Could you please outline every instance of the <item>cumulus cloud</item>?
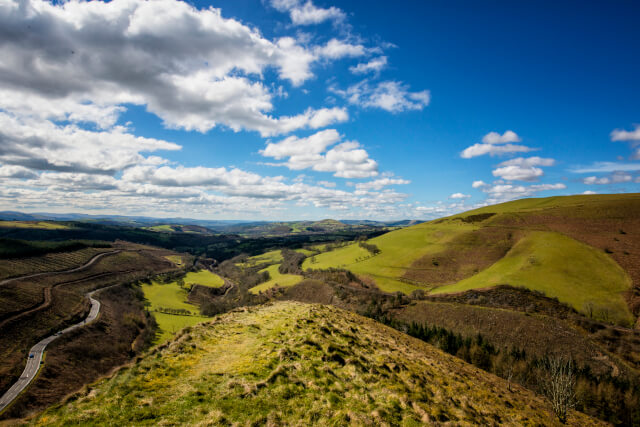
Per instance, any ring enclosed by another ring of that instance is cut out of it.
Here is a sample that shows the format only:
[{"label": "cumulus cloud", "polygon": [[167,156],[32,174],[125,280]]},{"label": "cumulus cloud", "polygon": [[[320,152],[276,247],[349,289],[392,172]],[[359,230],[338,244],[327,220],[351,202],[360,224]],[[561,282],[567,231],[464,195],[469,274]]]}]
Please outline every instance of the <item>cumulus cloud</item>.
[{"label": "cumulus cloud", "polygon": [[384,187],[392,185],[405,185],[410,183],[410,181],[398,178],[392,178],[386,177],[367,182],[361,183],[356,184],[356,189],[368,191],[369,190],[380,190]]},{"label": "cumulus cloud", "polygon": [[468,147],[461,152],[460,156],[467,159],[488,154],[491,156],[496,156],[515,153],[522,153],[536,150],[523,145],[511,144],[515,142],[521,142],[521,138],[514,132],[510,130],[506,130],[502,135],[497,132],[490,132],[482,137],[482,143],[477,143]]},{"label": "cumulus cloud", "polygon": [[487,194],[487,199],[484,201],[488,204],[493,204],[526,197],[531,197],[542,191],[559,190],[566,189],[566,185],[561,183],[557,183],[555,184],[537,184],[525,186],[526,185],[504,184],[499,184],[487,185],[481,188],[482,191]]},{"label": "cumulus cloud", "polygon": [[387,62],[388,60],[386,56],[379,56],[381,57],[374,58],[369,61],[365,63],[359,63],[355,66],[352,66],[348,69],[354,74],[364,74],[372,72],[374,73],[378,73],[387,66]]},{"label": "cumulus cloud", "polygon": [[633,176],[626,172],[621,171],[617,171],[603,177],[590,176],[583,179],[583,183],[589,185],[601,185],[622,183],[631,182],[633,181]]},{"label": "cumulus cloud", "polygon": [[501,145],[477,143],[462,151],[460,155],[463,158],[467,159],[488,154],[491,156],[497,156],[506,154],[530,152],[535,150],[534,149],[521,145],[509,144]]},{"label": "cumulus cloud", "polygon": [[640,141],[640,125],[634,125],[634,130],[629,131],[618,129],[613,130],[610,135],[612,141]]},{"label": "cumulus cloud", "polygon": [[291,136],[277,143],[268,143],[265,149],[260,151],[263,156],[270,157],[280,160],[284,158],[297,156],[302,157],[306,155],[314,155],[322,153],[330,146],[341,140],[341,135],[334,129],[328,129],[316,133],[306,138],[299,138],[296,136]]},{"label": "cumulus cloud", "polygon": [[[4,2],[0,4],[0,26],[3,30],[0,48],[0,108],[22,115],[27,114],[49,119],[94,122],[103,127],[112,126],[126,104],[142,105],[162,119],[166,126],[204,132],[220,124],[235,130],[256,130],[267,136],[312,126],[306,118],[315,114],[313,110],[304,115],[279,118],[271,116],[273,93],[259,80],[266,68],[275,68],[280,78],[299,86],[313,75],[310,65],[319,59],[312,49],[303,47],[291,36],[268,41],[258,31],[236,20],[224,18],[219,9],[211,8],[199,10],[184,2],[173,0],[142,1],[116,0],[109,2],[64,2],[52,3],[41,0],[29,0],[22,2]],[[325,49],[334,55],[353,54],[354,50],[335,43]]]},{"label": "cumulus cloud", "polygon": [[471,197],[471,196],[466,194],[460,193],[454,193],[449,196],[450,199],[466,199]]},{"label": "cumulus cloud", "polygon": [[294,25],[309,25],[318,24],[330,20],[336,22],[341,22],[346,18],[346,14],[340,9],[336,7],[322,8],[315,6],[311,0],[304,2],[300,0],[271,0],[271,3],[274,8],[281,12],[289,13],[291,20]]},{"label": "cumulus cloud", "polygon": [[0,165],[0,177],[5,178],[14,178],[25,179],[34,178],[38,176],[35,172],[29,169],[22,166],[10,165]]},{"label": "cumulus cloud", "polygon": [[144,157],[141,153],[147,153],[163,150],[180,150],[181,146],[171,142],[150,138],[139,137],[128,133],[126,128],[115,127],[107,131],[89,131],[73,125],[57,125],[51,122],[32,119],[17,118],[9,114],[0,111],[0,163],[25,167],[30,169],[68,172],[82,172],[102,174],[113,174],[131,165],[160,161],[157,157]]},{"label": "cumulus cloud", "polygon": [[429,104],[430,100],[430,91],[410,92],[408,86],[396,81],[385,81],[372,85],[366,80],[363,81],[351,86],[345,90],[338,89],[334,87],[329,90],[344,98],[351,104],[366,108],[379,108],[394,113],[410,110],[421,110]]},{"label": "cumulus cloud", "polygon": [[317,133],[305,138],[300,138],[294,135],[278,142],[271,142],[259,153],[266,157],[271,157],[277,160],[288,158],[286,162],[269,164],[276,166],[285,166],[293,170],[310,169],[323,172],[333,172],[335,177],[350,178],[364,178],[378,175],[378,163],[369,158],[367,151],[361,148],[360,144],[355,141],[348,141],[335,145],[342,138],[335,129],[328,129]]},{"label": "cumulus cloud", "polygon": [[501,135],[497,132],[494,131],[490,132],[483,137],[482,142],[486,144],[500,144],[517,142],[521,142],[521,138],[514,132],[510,130],[507,130]]},{"label": "cumulus cloud", "polygon": [[556,163],[554,159],[546,158],[536,157],[525,158],[519,157],[500,163],[496,169],[492,171],[493,176],[501,178],[508,181],[518,180],[523,181],[534,181],[544,175],[543,170],[536,166],[552,166]]},{"label": "cumulus cloud", "polygon": [[589,190],[587,190],[582,193],[584,195],[592,195],[597,194],[597,192]]},{"label": "cumulus cloud", "polygon": [[488,184],[481,180],[477,180],[472,183],[472,188],[481,188],[487,185],[489,185]]},{"label": "cumulus cloud", "polygon": [[360,44],[353,44],[343,41],[334,38],[330,40],[323,46],[318,47],[314,50],[317,56],[334,60],[346,57],[356,57],[365,55],[366,51],[365,47]]}]

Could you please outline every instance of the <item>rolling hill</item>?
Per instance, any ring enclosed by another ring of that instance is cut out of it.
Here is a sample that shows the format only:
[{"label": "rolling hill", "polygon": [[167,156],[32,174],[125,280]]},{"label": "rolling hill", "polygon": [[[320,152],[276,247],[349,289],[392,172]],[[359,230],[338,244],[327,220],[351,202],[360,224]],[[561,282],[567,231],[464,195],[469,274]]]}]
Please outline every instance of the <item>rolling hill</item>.
[{"label": "rolling hill", "polygon": [[[279,302],[235,311],[217,317],[211,322],[185,329],[174,341],[158,347],[131,366],[120,370],[114,377],[99,382],[72,397],[63,405],[49,409],[31,422],[35,425],[147,425],[151,424],[230,425],[311,425],[370,424],[419,425],[425,423],[537,425],[555,425],[555,418],[548,404],[535,394],[477,369],[422,342],[366,318],[332,307],[291,302]],[[570,412],[569,425],[599,425],[598,421],[576,412]]]},{"label": "rolling hill", "polygon": [[309,257],[302,264],[302,270],[337,268],[346,269],[375,284],[384,291],[410,293],[418,289],[435,294],[456,292],[505,284],[540,291],[590,316],[628,326],[633,324],[640,313],[640,194],[620,194],[558,197],[520,200],[487,207],[389,232],[365,242],[380,251],[375,253],[355,243]]}]

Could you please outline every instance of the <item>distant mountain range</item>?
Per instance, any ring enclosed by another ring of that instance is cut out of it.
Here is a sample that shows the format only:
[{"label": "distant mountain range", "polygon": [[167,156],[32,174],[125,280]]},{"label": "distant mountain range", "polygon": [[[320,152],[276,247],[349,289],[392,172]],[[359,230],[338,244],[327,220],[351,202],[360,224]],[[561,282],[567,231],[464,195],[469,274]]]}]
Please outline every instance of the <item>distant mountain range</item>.
[{"label": "distant mountain range", "polygon": [[62,221],[89,222],[103,224],[123,225],[134,227],[152,227],[161,225],[194,226],[203,227],[215,232],[245,232],[250,229],[272,230],[277,227],[291,227],[295,229],[299,225],[303,225],[305,229],[309,227],[330,228],[344,228],[361,226],[378,227],[404,227],[424,222],[417,220],[379,221],[365,220],[333,220],[311,221],[254,221],[232,220],[203,220],[187,218],[163,218],[140,216],[108,215],[96,215],[73,213],[49,213],[45,212],[31,213],[26,213],[15,211],[1,211],[0,220],[11,221]]}]

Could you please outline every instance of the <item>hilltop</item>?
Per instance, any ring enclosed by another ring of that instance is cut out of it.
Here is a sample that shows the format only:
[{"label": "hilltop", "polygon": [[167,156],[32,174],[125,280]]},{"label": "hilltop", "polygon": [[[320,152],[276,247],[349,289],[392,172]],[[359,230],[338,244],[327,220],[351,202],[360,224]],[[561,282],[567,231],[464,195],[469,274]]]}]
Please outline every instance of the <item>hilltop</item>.
[{"label": "hilltop", "polygon": [[[183,330],[174,341],[158,347],[133,365],[75,395],[63,405],[50,409],[31,422],[35,425],[100,424],[127,425],[156,424],[284,424],[292,425],[373,424],[380,423],[414,425],[427,422],[443,422],[485,424],[552,425],[555,419],[548,404],[534,394],[518,386],[509,387],[505,381],[479,370],[424,343],[366,318],[332,307],[291,302],[279,302],[220,315],[212,321]],[[598,425],[597,421],[573,411],[569,420],[570,425]]]}]

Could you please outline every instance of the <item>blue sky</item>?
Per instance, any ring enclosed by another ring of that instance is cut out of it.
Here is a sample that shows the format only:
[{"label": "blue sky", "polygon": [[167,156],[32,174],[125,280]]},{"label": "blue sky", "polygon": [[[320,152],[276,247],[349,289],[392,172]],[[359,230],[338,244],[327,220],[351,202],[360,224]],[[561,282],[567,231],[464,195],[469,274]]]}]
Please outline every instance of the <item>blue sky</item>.
[{"label": "blue sky", "polygon": [[385,2],[285,0],[194,2],[114,0],[110,2],[50,2],[35,0],[0,4],[0,98],[0,210],[76,212],[228,219],[294,220],[327,218],[426,219],[516,198],[589,193],[639,192],[640,186],[640,64],[637,2],[581,2],[441,1],[394,3]]}]

